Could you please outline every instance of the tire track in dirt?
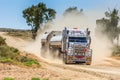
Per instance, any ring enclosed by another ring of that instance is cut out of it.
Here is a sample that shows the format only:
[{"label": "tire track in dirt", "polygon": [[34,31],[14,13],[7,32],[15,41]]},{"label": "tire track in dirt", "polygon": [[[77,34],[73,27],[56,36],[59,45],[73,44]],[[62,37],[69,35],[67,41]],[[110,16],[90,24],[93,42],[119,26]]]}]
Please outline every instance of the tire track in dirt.
[{"label": "tire track in dirt", "polygon": [[[84,66],[79,65],[79,66],[76,67],[70,64],[71,65],[67,65],[61,64],[63,65],[58,64],[54,64],[53,62],[53,64],[46,62],[44,62],[48,65],[50,65],[54,67],[58,67],[64,69],[65,70],[69,70],[78,72],[83,73],[87,73],[87,74],[95,76],[101,78],[101,79],[104,78],[108,80],[119,80],[120,78],[118,74],[118,76],[111,74],[105,72],[99,71],[101,69],[96,70],[98,69],[93,70],[95,69],[90,68],[90,65],[89,68],[87,68]],[[87,65],[87,67],[88,67],[88,66]],[[77,68],[78,67],[80,68]],[[84,67],[86,68],[83,68]],[[91,69],[91,70],[90,71],[90,69]]]}]

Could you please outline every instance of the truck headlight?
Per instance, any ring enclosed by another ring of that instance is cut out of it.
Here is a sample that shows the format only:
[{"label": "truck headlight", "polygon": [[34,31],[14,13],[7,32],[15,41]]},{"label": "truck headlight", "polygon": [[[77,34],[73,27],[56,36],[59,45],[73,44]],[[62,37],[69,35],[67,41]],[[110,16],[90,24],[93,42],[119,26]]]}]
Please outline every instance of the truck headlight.
[{"label": "truck headlight", "polygon": [[92,55],[91,52],[88,51],[86,54],[86,56],[91,56]]},{"label": "truck headlight", "polygon": [[68,50],[68,54],[72,54],[73,52],[73,50],[69,49]]},{"label": "truck headlight", "polygon": [[69,47],[73,47],[74,45],[75,44],[71,43],[70,42]]},{"label": "truck headlight", "polygon": [[71,52],[71,50],[68,50],[69,55]]}]

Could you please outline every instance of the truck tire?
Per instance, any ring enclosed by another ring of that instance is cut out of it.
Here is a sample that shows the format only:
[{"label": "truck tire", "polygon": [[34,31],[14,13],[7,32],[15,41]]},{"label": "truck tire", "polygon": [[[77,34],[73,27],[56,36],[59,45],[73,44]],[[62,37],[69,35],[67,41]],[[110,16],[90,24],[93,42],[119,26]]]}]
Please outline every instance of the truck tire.
[{"label": "truck tire", "polygon": [[64,53],[63,56],[63,60],[65,64],[68,64],[67,58],[67,54]]},{"label": "truck tire", "polygon": [[57,50],[58,52],[58,50],[53,48],[49,48],[49,49],[50,56],[51,54],[54,58],[58,58]]},{"label": "truck tire", "polygon": [[86,60],[86,65],[91,65],[91,61],[87,62]]},{"label": "truck tire", "polygon": [[41,56],[44,57],[45,57],[45,53],[47,50],[47,49],[44,45],[41,49]]}]

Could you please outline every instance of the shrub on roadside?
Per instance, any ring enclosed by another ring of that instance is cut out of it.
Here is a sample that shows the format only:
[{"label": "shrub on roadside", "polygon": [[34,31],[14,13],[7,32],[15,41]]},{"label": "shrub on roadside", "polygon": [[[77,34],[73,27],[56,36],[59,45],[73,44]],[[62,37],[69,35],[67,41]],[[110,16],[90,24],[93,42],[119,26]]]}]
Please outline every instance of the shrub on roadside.
[{"label": "shrub on roadside", "polygon": [[21,63],[20,64],[22,63],[22,64],[26,66],[31,66],[29,67],[33,66],[36,67],[34,66],[39,67],[40,66],[39,62],[36,60],[31,58],[25,57],[27,56],[20,55],[20,53],[18,49],[11,47],[10,47],[6,44],[4,39],[1,37],[0,38],[0,62],[3,63],[17,64]]},{"label": "shrub on roadside", "polygon": [[30,80],[50,80],[47,78],[42,78],[44,79],[37,78],[33,78]]},{"label": "shrub on roadside", "polygon": [[0,62],[3,63],[11,63],[11,64],[15,62],[11,59],[9,58],[0,58]]},{"label": "shrub on roadside", "polygon": [[6,45],[5,39],[0,36],[0,45]]},{"label": "shrub on roadside", "polygon": [[13,48],[5,45],[1,45],[3,46],[0,46],[0,56],[4,58],[8,58],[13,59],[15,58],[15,56],[19,55],[19,51],[16,50],[18,49],[13,49]]},{"label": "shrub on roadside", "polygon": [[48,78],[44,78],[43,80],[50,80]]},{"label": "shrub on roadside", "polygon": [[120,56],[120,46],[115,46],[112,53],[113,56]]},{"label": "shrub on roadside", "polygon": [[25,62],[24,63],[25,66],[30,66],[35,65],[39,67],[40,66],[39,62],[33,59],[29,59]]},{"label": "shrub on roadside", "polygon": [[30,80],[41,80],[38,78],[33,78]]},{"label": "shrub on roadside", "polygon": [[15,79],[7,77],[6,77],[2,80],[15,80]]},{"label": "shrub on roadside", "polygon": [[21,62],[25,62],[29,59],[25,56],[19,55],[21,56],[18,56],[16,57],[17,61]]}]

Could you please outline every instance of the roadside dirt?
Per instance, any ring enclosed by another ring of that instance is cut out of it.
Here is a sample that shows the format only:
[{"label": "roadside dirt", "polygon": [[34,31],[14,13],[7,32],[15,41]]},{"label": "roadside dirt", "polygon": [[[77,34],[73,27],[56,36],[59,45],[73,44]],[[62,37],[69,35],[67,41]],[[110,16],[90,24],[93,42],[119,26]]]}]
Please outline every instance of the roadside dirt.
[{"label": "roadside dirt", "polygon": [[[49,78],[49,80],[120,80],[120,61],[110,57],[106,58],[103,62],[96,64],[88,66],[89,65],[75,64],[71,64],[65,65],[67,64],[62,63],[62,61],[59,63],[54,63],[53,61],[47,60],[39,56],[40,53],[32,53],[32,51],[28,51],[26,47],[33,41],[28,41],[15,37],[8,36],[1,32],[0,35],[1,36],[5,38],[8,45],[16,48],[23,52],[27,52],[36,55],[40,61],[40,62],[42,66],[41,68],[25,68],[12,65],[2,64],[0,64],[0,80],[4,77],[12,77],[16,79],[17,80],[29,80],[33,77],[45,78]],[[37,50],[36,52],[38,52]]]}]

